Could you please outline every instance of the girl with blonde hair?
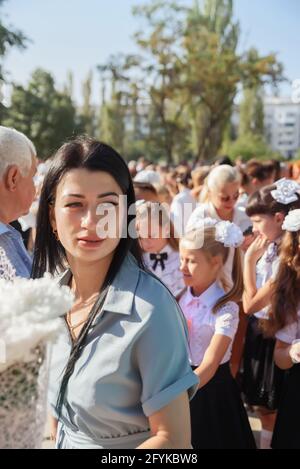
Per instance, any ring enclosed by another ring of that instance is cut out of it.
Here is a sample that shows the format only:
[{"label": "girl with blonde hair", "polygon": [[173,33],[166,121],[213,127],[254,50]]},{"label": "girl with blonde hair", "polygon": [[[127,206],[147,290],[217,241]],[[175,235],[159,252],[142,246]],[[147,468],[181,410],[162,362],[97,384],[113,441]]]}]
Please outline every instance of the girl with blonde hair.
[{"label": "girl with blonde hair", "polygon": [[[241,296],[243,288],[242,274],[239,250],[237,248],[243,241],[242,231],[236,226],[228,221],[218,223],[211,219],[205,219],[202,225],[185,235],[180,242],[181,269],[187,289],[180,299],[180,305],[188,322],[190,349],[190,361],[195,373],[200,377],[200,383],[198,391],[191,404],[192,440],[193,447],[197,449],[255,448],[255,443],[237,385],[231,373],[229,363],[231,355],[232,343],[238,327],[239,317],[239,308],[236,302]],[[222,271],[228,257],[230,248],[234,249],[233,274],[234,286],[227,294],[222,286]]]}]

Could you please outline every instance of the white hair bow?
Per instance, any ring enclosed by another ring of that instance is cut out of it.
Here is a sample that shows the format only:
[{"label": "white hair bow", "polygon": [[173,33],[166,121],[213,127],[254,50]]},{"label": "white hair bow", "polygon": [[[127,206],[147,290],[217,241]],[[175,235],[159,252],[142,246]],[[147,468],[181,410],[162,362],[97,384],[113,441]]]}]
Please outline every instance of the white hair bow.
[{"label": "white hair bow", "polygon": [[221,242],[226,247],[231,247],[235,248],[239,247],[243,243],[244,239],[243,233],[239,227],[235,224],[231,222],[227,221],[222,221],[217,223],[215,227],[216,231],[216,235],[215,237],[216,241]]},{"label": "white hair bow", "polygon": [[215,219],[208,217],[203,218],[195,220],[195,222],[191,225],[190,230],[196,230],[203,229],[209,227],[215,227],[215,237],[216,241],[221,242],[226,247],[239,247],[243,243],[244,239],[243,234],[241,230],[236,224],[229,221],[219,221]]},{"label": "white hair bow", "polygon": [[294,209],[296,210],[291,210],[285,218],[284,222],[282,226],[282,229],[290,232],[295,232],[300,231],[300,209]]},{"label": "white hair bow", "polygon": [[285,178],[283,178],[276,182],[276,190],[271,191],[272,196],[277,202],[282,204],[287,205],[298,200],[297,193],[299,193],[300,191],[300,184],[299,184],[295,181],[289,180]]}]

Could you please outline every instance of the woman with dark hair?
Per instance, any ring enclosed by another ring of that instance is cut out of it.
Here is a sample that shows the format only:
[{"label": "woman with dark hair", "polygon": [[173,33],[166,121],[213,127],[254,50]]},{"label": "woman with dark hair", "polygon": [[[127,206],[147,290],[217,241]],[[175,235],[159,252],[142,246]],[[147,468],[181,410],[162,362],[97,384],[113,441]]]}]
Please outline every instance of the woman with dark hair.
[{"label": "woman with dark hair", "polygon": [[266,333],[269,328],[272,286],[278,267],[282,238],[284,232],[283,223],[285,218],[292,209],[300,208],[300,197],[298,193],[300,186],[292,181],[282,179],[275,184],[264,188],[254,193],[249,199],[246,211],[253,224],[253,230],[256,238],[247,251],[244,260],[244,286],[243,301],[244,311],[249,317],[245,343],[242,387],[246,401],[249,405],[254,407],[262,423],[261,444],[262,449],[270,448],[270,444],[277,411],[281,396],[283,382],[286,376],[274,363],[273,359],[275,340]]},{"label": "woman with dark hair", "polygon": [[299,426],[300,412],[300,397],[299,393],[300,381],[300,209],[290,211],[284,222],[284,227],[287,232],[283,238],[279,267],[277,275],[273,285],[272,308],[272,316],[270,322],[270,333],[275,334],[276,342],[274,357],[278,367],[288,372],[278,412],[272,443],[272,449],[300,449],[300,430]]},{"label": "woman with dark hair", "polygon": [[[135,217],[129,209],[135,201],[133,186],[127,165],[117,152],[107,145],[88,138],[79,138],[63,145],[58,151],[45,179],[41,194],[33,268],[33,277],[40,277],[46,272],[63,272],[59,282],[73,289],[75,300],[74,305],[62,322],[62,335],[53,347],[50,375],[50,401],[53,415],[58,421],[56,448],[188,448],[190,444],[190,430],[188,392],[192,395],[198,379],[190,370],[186,342],[186,329],[181,312],[168,290],[156,279],[144,271],[137,240],[130,236]],[[114,230],[107,233],[106,224],[113,225]]]}]

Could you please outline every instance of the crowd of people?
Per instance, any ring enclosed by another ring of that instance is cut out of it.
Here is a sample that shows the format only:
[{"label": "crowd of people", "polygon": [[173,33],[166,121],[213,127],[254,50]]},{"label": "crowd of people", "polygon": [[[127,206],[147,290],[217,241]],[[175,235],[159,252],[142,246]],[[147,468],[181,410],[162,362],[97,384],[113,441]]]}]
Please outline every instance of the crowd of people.
[{"label": "crowd of people", "polygon": [[[300,255],[300,162],[259,161],[254,159],[245,163],[224,157],[209,164],[182,162],[177,165],[150,162],[144,157],[128,163],[110,146],[87,137],[80,137],[65,143],[47,162],[38,162],[34,145],[26,136],[13,129],[0,127],[0,245],[20,277],[40,278],[47,272],[56,276],[60,285],[68,285],[75,297],[73,307],[61,320],[61,333],[51,348],[49,367],[49,401],[51,432],[57,448],[134,448],[255,449],[256,445],[246,411],[255,412],[262,425],[259,447],[263,449],[300,448]],[[102,227],[114,223],[113,235],[107,235]]]}]

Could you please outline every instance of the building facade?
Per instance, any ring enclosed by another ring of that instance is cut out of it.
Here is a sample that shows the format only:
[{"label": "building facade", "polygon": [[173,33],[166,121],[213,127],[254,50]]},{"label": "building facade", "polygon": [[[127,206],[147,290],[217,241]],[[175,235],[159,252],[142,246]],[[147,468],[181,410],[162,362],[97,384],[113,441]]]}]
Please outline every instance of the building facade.
[{"label": "building facade", "polygon": [[281,153],[284,157],[289,158],[293,157],[297,152],[300,147],[300,103],[293,102],[292,99],[279,97],[265,97],[264,102],[265,130],[267,142],[273,150]]}]

